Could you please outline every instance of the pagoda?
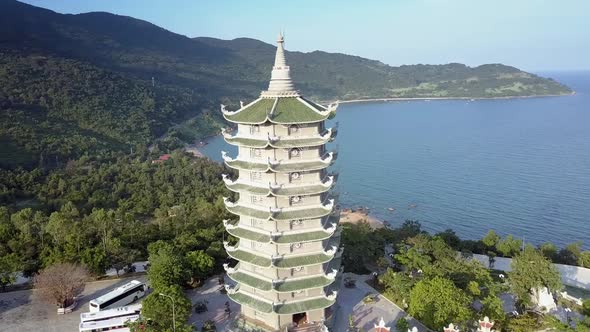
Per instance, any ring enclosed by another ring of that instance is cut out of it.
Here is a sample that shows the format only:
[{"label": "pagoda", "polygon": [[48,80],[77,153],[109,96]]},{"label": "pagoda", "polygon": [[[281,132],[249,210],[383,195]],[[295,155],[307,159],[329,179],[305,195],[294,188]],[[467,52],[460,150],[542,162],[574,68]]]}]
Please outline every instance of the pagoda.
[{"label": "pagoda", "polygon": [[307,99],[295,89],[285,57],[283,36],[279,35],[274,65],[268,89],[260,94],[259,98],[248,104],[240,103],[240,109],[232,113],[221,105],[224,118],[238,126],[234,134],[224,131],[224,137],[227,142],[238,147],[238,154],[234,159],[222,152],[224,163],[239,174],[235,180],[224,174],[223,179],[228,189],[237,193],[239,198],[233,202],[224,197],[226,209],[237,217],[233,220],[223,220],[226,231],[238,240],[233,246],[224,240],[224,246],[229,256],[239,262],[234,266],[224,264],[228,277],[236,282],[236,286],[226,286],[229,298],[241,305],[241,318],[261,329],[274,331],[296,326],[329,324],[333,315],[341,277],[341,257],[339,216],[334,199],[330,194],[337,176],[327,170],[336,160],[336,153],[327,151],[326,145],[335,138],[337,129],[325,127],[325,121],[335,113],[337,105],[322,106]]}]

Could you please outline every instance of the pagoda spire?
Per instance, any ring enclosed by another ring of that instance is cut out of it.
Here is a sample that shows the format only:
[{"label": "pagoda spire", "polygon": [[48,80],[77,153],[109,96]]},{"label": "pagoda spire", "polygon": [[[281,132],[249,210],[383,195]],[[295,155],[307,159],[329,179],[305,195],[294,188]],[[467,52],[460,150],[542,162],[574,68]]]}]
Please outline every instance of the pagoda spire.
[{"label": "pagoda spire", "polygon": [[263,97],[296,97],[300,96],[294,86],[290,76],[290,67],[287,65],[284,48],[284,36],[280,32],[277,41],[277,48],[275,56],[275,62],[272,70],[270,83],[267,91],[263,91],[261,95]]}]

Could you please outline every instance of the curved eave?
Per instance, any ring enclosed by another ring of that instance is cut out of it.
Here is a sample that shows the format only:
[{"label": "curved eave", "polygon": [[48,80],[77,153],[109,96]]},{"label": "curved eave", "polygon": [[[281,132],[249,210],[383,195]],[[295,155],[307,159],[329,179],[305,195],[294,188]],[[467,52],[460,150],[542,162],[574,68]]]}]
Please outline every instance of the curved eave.
[{"label": "curved eave", "polygon": [[253,186],[248,184],[236,182],[234,183],[226,183],[226,187],[231,191],[239,193],[245,192],[250,194],[266,196],[270,195],[275,196],[284,196],[307,195],[311,195],[320,194],[328,191],[332,188],[334,184],[330,185],[318,184],[319,185],[302,186],[271,189],[263,187]]},{"label": "curved eave", "polygon": [[257,299],[239,290],[234,293],[228,293],[228,297],[235,302],[262,312],[269,313],[274,312],[278,314],[290,314],[325,308],[329,307],[335,303],[336,299],[330,299],[326,297],[322,297],[300,301],[292,302],[291,303],[275,304]]},{"label": "curved eave", "polygon": [[237,146],[247,147],[254,148],[265,148],[269,147],[274,148],[297,148],[312,147],[324,145],[328,143],[332,140],[332,135],[327,139],[320,138],[284,140],[272,141],[257,139],[238,137],[225,137],[224,135],[224,140],[229,144]]},{"label": "curved eave", "polygon": [[304,162],[292,163],[281,163],[273,165],[269,167],[271,171],[279,173],[309,171],[313,171],[325,169],[329,167],[334,163],[335,159],[334,159],[329,162],[319,161]]},{"label": "curved eave", "polygon": [[291,268],[303,266],[307,266],[321,264],[328,262],[334,258],[334,255],[327,255],[322,253],[320,254],[304,255],[293,257],[282,258],[277,260],[273,265],[278,268]]},{"label": "curved eave", "polygon": [[333,111],[302,98],[298,97],[273,97],[271,98],[260,98],[249,104],[234,112],[223,111],[223,115],[226,120],[233,123],[244,124],[262,124],[268,122],[285,125],[296,124],[316,123],[324,121],[329,118]]},{"label": "curved eave", "polygon": [[244,170],[262,172],[266,172],[270,170],[269,164],[265,163],[253,163],[245,161],[237,160],[233,160],[231,161],[224,161],[225,165],[233,169],[240,170]]},{"label": "curved eave", "polygon": [[241,305],[247,306],[252,308],[260,312],[269,313],[273,312],[273,304],[263,301],[257,299],[242,292],[238,290],[238,291],[232,294],[228,292],[228,297],[235,302]]},{"label": "curved eave", "polygon": [[311,219],[320,218],[325,216],[331,214],[332,210],[327,208],[319,207],[289,211],[284,211],[273,213],[266,211],[243,206],[239,205],[231,206],[226,205],[226,209],[231,213],[237,215],[241,215],[264,220],[272,219],[277,221],[281,220],[304,219]]},{"label": "curved eave", "polygon": [[232,258],[239,261],[243,261],[257,266],[267,268],[271,266],[271,259],[267,257],[262,257],[239,249],[232,251],[227,251],[228,255]]},{"label": "curved eave", "polygon": [[267,243],[287,244],[292,243],[299,243],[319,241],[328,239],[336,233],[338,229],[332,233],[324,231],[315,231],[303,233],[281,235],[271,238],[270,234],[265,234],[240,227],[233,228],[226,228],[226,231],[231,235],[235,237],[242,238],[256,242]]},{"label": "curved eave", "polygon": [[291,314],[326,308],[332,306],[336,301],[335,299],[333,300],[323,297],[322,298],[312,299],[290,303],[281,304],[275,305],[274,310],[277,314]]},{"label": "curved eave", "polygon": [[248,274],[237,271],[233,273],[228,273],[229,278],[239,283],[264,291],[271,291],[273,290],[280,293],[283,292],[289,292],[330,286],[334,282],[339,281],[340,276],[340,272],[336,278],[331,279],[325,276],[318,276],[294,280],[288,280],[277,283],[274,286],[271,280],[262,279]]}]

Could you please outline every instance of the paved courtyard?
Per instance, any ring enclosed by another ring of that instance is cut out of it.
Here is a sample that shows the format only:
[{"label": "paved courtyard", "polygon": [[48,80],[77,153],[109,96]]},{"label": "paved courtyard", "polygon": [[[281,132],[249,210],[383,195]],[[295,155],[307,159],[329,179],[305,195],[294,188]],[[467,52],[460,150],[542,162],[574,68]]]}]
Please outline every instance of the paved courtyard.
[{"label": "paved courtyard", "polygon": [[34,290],[26,290],[3,293],[0,293],[0,332],[27,332],[31,331],[40,332],[53,332],[78,331],[78,327],[80,322],[80,313],[84,312],[88,312],[88,301],[106,293],[114,288],[134,279],[145,281],[145,276],[134,276],[136,277],[120,279],[100,281],[87,283],[83,293],[74,312],[64,315],[57,315],[55,306],[49,305],[41,299],[38,291]]},{"label": "paved courtyard", "polygon": [[[391,331],[395,331],[395,324],[397,320],[406,315],[399,307],[391,302],[381,295],[376,296],[374,303],[368,304],[364,304],[362,301],[367,294],[377,294],[379,293],[364,281],[372,277],[369,275],[357,275],[345,272],[344,277],[351,277],[357,280],[355,288],[347,288],[343,286],[340,291],[337,302],[339,306],[335,319],[335,324],[331,331],[346,331],[349,325],[349,315],[352,314],[356,326],[364,331],[374,331],[374,324],[377,324],[382,317],[388,327],[392,327]],[[420,332],[428,330],[418,322],[412,319],[409,326],[416,326]]]},{"label": "paved courtyard", "polygon": [[[56,315],[56,308],[43,302],[36,290],[28,290],[0,293],[0,332],[23,332],[27,331],[48,332],[77,331],[80,313],[88,311],[88,301],[108,292],[112,289],[133,279],[145,281],[145,276],[135,276],[137,277],[93,282],[87,284],[76,309],[73,313],[65,315]],[[348,318],[351,313],[357,326],[365,331],[372,331],[374,325],[383,317],[387,326],[394,327],[396,320],[406,315],[401,309],[380,295],[376,296],[376,302],[369,304],[365,304],[361,301],[369,293],[378,294],[375,290],[363,281],[371,276],[348,274],[344,275],[357,279],[356,288],[342,288],[339,293],[338,302],[339,308],[336,313],[335,324],[331,331],[345,331],[348,327]],[[240,306],[233,302],[224,294],[220,292],[217,275],[205,281],[204,285],[197,289],[187,291],[187,295],[193,304],[206,299],[209,310],[205,313],[197,314],[193,312],[189,320],[190,324],[200,329],[205,321],[214,320],[218,331],[226,331],[229,323],[239,314]],[[230,302],[231,315],[229,318],[224,310],[226,301]],[[426,329],[413,320],[410,325],[419,327],[419,331],[426,331]],[[227,283],[231,282],[228,277],[224,279]]]}]

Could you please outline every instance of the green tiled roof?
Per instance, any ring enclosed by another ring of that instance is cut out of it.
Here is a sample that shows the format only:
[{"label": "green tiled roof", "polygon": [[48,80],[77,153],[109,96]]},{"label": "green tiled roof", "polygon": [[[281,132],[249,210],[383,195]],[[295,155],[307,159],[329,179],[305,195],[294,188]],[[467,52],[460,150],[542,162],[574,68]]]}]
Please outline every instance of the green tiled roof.
[{"label": "green tiled roof", "polygon": [[269,313],[273,311],[273,304],[269,303],[256,299],[239,291],[231,295],[228,292],[228,296],[234,301],[242,305],[248,306],[262,312]]},{"label": "green tiled roof", "polygon": [[305,147],[309,147],[322,145],[328,143],[330,140],[330,138],[326,139],[321,138],[291,139],[281,139],[277,141],[269,143],[267,139],[258,139],[239,137],[224,137],[225,141],[233,145],[243,146],[257,148],[264,148],[270,146],[276,148],[284,148]]},{"label": "green tiled roof", "polygon": [[285,163],[281,163],[277,165],[271,165],[271,170],[278,172],[286,172],[319,170],[329,167],[332,164],[320,161],[307,161],[309,162]]},{"label": "green tiled roof", "polygon": [[278,292],[285,292],[296,291],[300,290],[320,287],[324,287],[331,284],[335,280],[327,278],[324,276],[315,277],[297,280],[287,281],[276,285],[275,288]]},{"label": "green tiled roof", "polygon": [[330,234],[322,231],[313,231],[315,232],[302,233],[286,235],[280,236],[276,238],[275,243],[291,243],[311,241],[318,240],[322,240],[327,238],[331,236]]},{"label": "green tiled roof", "polygon": [[247,123],[256,123],[256,124],[265,122],[267,118],[267,114],[271,111],[275,101],[275,99],[265,99],[263,98],[252,104],[243,109],[235,114],[229,115],[223,115],[226,119],[232,122]]},{"label": "green tiled roof", "polygon": [[240,137],[235,137],[227,138],[229,137],[224,137],[225,141],[230,144],[257,148],[263,148],[267,146],[269,142],[265,139],[266,140],[248,138]]},{"label": "green tiled roof", "polygon": [[325,192],[331,189],[331,186],[327,186],[319,184],[315,185],[302,186],[292,187],[288,187],[270,190],[268,187],[262,187],[254,186],[247,184],[237,182],[233,184],[226,184],[227,188],[235,192],[247,192],[251,194],[260,195],[267,195],[272,194],[276,196],[283,196],[306,195],[317,194]]},{"label": "green tiled roof", "polygon": [[275,213],[271,215],[271,212],[266,210],[261,210],[238,205],[233,207],[226,206],[227,210],[232,213],[238,215],[243,215],[259,219],[265,220],[271,218],[275,220],[307,219],[315,218],[319,218],[330,214],[333,210],[325,209],[320,207],[280,212]]},{"label": "green tiled roof", "polygon": [[321,145],[328,143],[330,140],[330,138],[326,139],[320,138],[309,138],[307,139],[282,139],[275,142],[271,143],[271,146],[278,148],[284,148],[303,147],[307,147]]},{"label": "green tiled roof", "polygon": [[234,273],[228,274],[229,277],[237,282],[242,283],[251,287],[266,291],[270,291],[272,288],[272,282],[261,279],[255,277],[241,272],[236,272]]},{"label": "green tiled roof", "polygon": [[[279,99],[276,105],[271,119],[273,122],[286,124],[308,122],[317,122],[322,121],[328,118],[328,115],[322,115],[312,109],[296,98],[279,98]],[[318,111],[324,111],[322,108]]]},{"label": "green tiled roof", "polygon": [[278,260],[275,262],[275,266],[282,268],[290,268],[309,265],[319,264],[324,263],[329,261],[332,257],[322,253],[320,254],[316,254],[299,256],[295,257],[290,257]]},{"label": "green tiled roof", "polygon": [[[334,282],[334,279],[330,279],[324,276],[314,277],[296,280],[288,280],[276,284],[275,290],[279,292],[287,292],[322,287],[328,286]],[[245,273],[236,272],[228,275],[232,280],[264,291],[268,291],[272,290],[272,282],[270,281],[258,278]]]},{"label": "green tiled roof", "polygon": [[332,187],[327,187],[323,185],[316,185],[305,186],[295,187],[291,187],[276,189],[271,192],[275,195],[282,196],[307,195],[321,193],[328,191]]},{"label": "green tiled roof", "polygon": [[240,183],[235,183],[230,185],[226,185],[227,188],[233,191],[237,192],[244,191],[252,194],[261,195],[266,195],[270,194],[270,190],[267,186],[267,188],[252,186],[246,184]]},{"label": "green tiled roof", "polygon": [[235,251],[227,251],[228,255],[233,258],[240,261],[244,261],[249,263],[255,265],[262,267],[269,267],[271,263],[270,258],[258,256],[254,254],[241,250],[237,250]]},{"label": "green tiled roof", "polygon": [[232,161],[225,161],[225,163],[228,167],[236,169],[240,169],[254,171],[267,171],[269,167],[267,163],[256,163],[248,162],[240,160],[234,160]]},{"label": "green tiled roof", "polygon": [[327,209],[321,208],[308,208],[306,209],[302,209],[290,211],[281,212],[277,213],[273,216],[273,219],[278,220],[306,219],[317,218],[325,216],[331,213],[332,211]]},{"label": "green tiled roof", "polygon": [[[305,123],[319,122],[327,119],[330,114],[320,114],[320,112],[325,112],[325,109],[314,103],[308,102],[309,106],[296,97],[280,97],[280,98],[264,98],[260,99],[240,110],[234,114],[223,114],[227,120],[232,122],[258,124],[263,123],[268,120],[274,123],[282,124]],[[276,105],[273,111],[273,105],[277,99]]]},{"label": "green tiled roof", "polygon": [[335,303],[335,300],[333,301],[326,298],[317,298],[319,299],[314,299],[292,303],[282,304],[275,307],[274,311],[279,314],[290,314],[309,311],[312,310],[325,308],[330,306]]},{"label": "green tiled roof", "polygon": [[[274,238],[274,242],[283,244],[288,243],[306,242],[311,241],[316,241],[323,240],[329,238],[331,234],[321,231],[312,231],[312,232],[292,234],[278,236]],[[267,231],[266,234],[250,230],[243,228],[240,227],[236,228],[227,228],[227,232],[233,236],[250,240],[258,242],[269,243],[271,239]]]},{"label": "green tiled roof", "polygon": [[238,205],[233,207],[227,206],[226,205],[227,210],[232,213],[238,215],[243,215],[259,219],[263,219],[265,220],[270,218],[270,211],[265,211],[246,207]]},{"label": "green tiled roof", "polygon": [[270,242],[270,235],[268,234],[264,234],[242,228],[238,228],[230,229],[228,227],[227,232],[232,235],[236,237],[243,238],[254,241],[267,243]]}]

